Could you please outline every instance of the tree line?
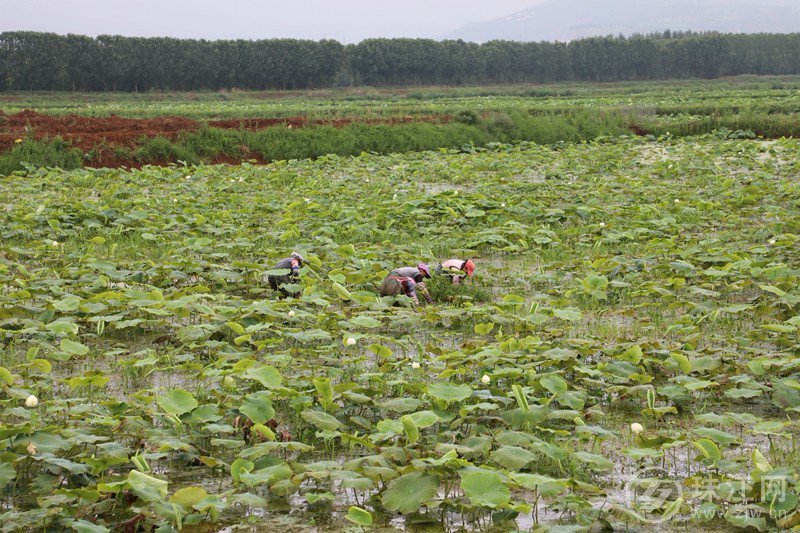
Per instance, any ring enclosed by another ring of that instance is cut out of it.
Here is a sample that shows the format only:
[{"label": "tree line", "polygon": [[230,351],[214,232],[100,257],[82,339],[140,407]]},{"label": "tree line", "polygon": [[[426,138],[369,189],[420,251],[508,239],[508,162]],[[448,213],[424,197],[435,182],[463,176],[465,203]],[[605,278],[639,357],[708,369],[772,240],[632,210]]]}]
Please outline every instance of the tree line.
[{"label": "tree line", "polygon": [[599,82],[685,78],[712,78],[745,74],[800,75],[800,34],[729,34],[668,31],[649,35],[595,37],[566,42],[521,42],[494,40],[482,44],[458,40],[402,39],[368,39],[349,46],[333,40],[270,39],[266,40],[201,40],[166,38],[145,38],[102,35],[97,37],[31,32],[0,32],[0,90],[121,91],[250,89],[302,89],[357,85],[386,86],[415,85],[450,85],[572,81],[595,81]]}]

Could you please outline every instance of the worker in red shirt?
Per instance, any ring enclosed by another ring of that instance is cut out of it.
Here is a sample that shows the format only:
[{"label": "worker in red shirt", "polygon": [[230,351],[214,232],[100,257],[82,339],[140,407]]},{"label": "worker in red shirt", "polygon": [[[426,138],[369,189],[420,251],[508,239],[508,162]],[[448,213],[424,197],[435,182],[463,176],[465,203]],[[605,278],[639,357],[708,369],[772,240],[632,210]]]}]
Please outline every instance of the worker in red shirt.
[{"label": "worker in red shirt", "polygon": [[450,277],[453,285],[459,285],[468,277],[472,277],[475,270],[475,263],[470,259],[465,260],[457,259],[450,259],[439,264],[436,270],[436,275],[444,275]]}]

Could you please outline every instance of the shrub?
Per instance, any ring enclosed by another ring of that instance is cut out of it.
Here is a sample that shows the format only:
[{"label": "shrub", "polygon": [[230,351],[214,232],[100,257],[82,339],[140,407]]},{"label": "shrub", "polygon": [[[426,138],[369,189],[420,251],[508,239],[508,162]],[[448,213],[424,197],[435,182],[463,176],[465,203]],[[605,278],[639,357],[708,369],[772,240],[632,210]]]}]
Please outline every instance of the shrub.
[{"label": "shrub", "polygon": [[172,143],[170,140],[163,137],[158,137],[148,138],[144,137],[139,140],[140,144],[134,152],[134,156],[137,161],[141,163],[171,162],[176,161],[184,161],[190,163],[198,163],[199,159],[195,154],[180,145]]},{"label": "shrub", "polygon": [[24,170],[26,164],[38,166],[59,167],[67,170],[81,167],[83,163],[83,153],[70,145],[67,141],[57,137],[53,139],[39,141],[31,139],[27,139],[17,144],[9,151],[0,155],[0,175],[7,175],[18,170]]},{"label": "shrub", "polygon": [[479,117],[474,111],[470,110],[462,110],[455,114],[455,120],[460,123],[470,125],[477,125],[479,122]]}]

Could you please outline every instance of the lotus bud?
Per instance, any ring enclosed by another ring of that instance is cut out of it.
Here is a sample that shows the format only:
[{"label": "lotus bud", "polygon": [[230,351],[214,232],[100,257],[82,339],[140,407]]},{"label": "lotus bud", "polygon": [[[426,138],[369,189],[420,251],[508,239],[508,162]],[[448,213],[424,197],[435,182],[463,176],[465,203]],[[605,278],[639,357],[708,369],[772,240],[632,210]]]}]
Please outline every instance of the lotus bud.
[{"label": "lotus bud", "polygon": [[53,240],[51,244],[52,247],[57,247],[59,246],[59,242],[55,240]]},{"label": "lotus bud", "polygon": [[634,422],[630,426],[631,432],[635,434],[637,434],[641,433],[644,429],[642,425]]},{"label": "lotus bud", "polygon": [[294,317],[296,313],[295,312],[294,310],[290,310],[288,313],[289,318],[290,317]]},{"label": "lotus bud", "polygon": [[487,384],[489,384],[491,380],[490,376],[484,374],[481,379],[481,382],[486,385]]},{"label": "lotus bud", "polygon": [[600,222],[599,225],[601,227],[605,227],[605,223],[604,222]]},{"label": "lotus bud", "polygon": [[352,346],[356,344],[356,340],[354,338],[350,337],[348,337],[345,342],[346,345],[348,346]]},{"label": "lotus bud", "polygon": [[776,239],[770,239],[769,242],[770,245],[772,245],[776,244]]},{"label": "lotus bud", "polygon": [[414,369],[419,369],[420,367],[420,363],[415,361],[411,363],[411,368]]},{"label": "lotus bud", "polygon": [[680,200],[676,198],[674,201],[674,203],[679,203],[680,201]]},{"label": "lotus bud", "polygon": [[222,387],[227,390],[232,390],[236,387],[236,383],[235,379],[231,376],[225,376],[222,381]]},{"label": "lotus bud", "polygon": [[25,403],[26,407],[31,408],[35,408],[38,404],[38,398],[34,395],[30,395],[26,398]]}]

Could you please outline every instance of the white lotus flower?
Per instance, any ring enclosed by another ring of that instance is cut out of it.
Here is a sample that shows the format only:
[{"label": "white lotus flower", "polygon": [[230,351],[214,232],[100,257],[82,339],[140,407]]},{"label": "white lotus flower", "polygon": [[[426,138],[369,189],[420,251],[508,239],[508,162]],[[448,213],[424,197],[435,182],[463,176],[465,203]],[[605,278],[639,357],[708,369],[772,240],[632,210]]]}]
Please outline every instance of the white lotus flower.
[{"label": "white lotus flower", "polygon": [[600,222],[599,225],[601,227],[605,227],[605,223],[604,222]]},{"label": "white lotus flower", "polygon": [[354,338],[350,337],[346,339],[345,344],[348,346],[352,346],[356,344],[356,340]]},{"label": "white lotus flower", "polygon": [[631,432],[635,434],[637,434],[641,433],[644,429],[642,425],[634,422],[630,426]]},{"label": "white lotus flower", "polygon": [[481,379],[481,382],[486,385],[487,384],[489,384],[491,380],[490,376],[484,374]]},{"label": "white lotus flower", "polygon": [[35,408],[38,404],[38,398],[34,395],[30,395],[26,398],[25,403],[26,407],[31,408]]},{"label": "white lotus flower", "polygon": [[55,240],[53,240],[51,244],[52,247],[57,247],[59,246],[59,242]]},{"label": "white lotus flower", "polygon": [[290,310],[288,313],[289,318],[290,317],[294,317],[296,313],[295,312],[294,310]]},{"label": "white lotus flower", "polygon": [[26,448],[30,456],[31,455],[35,455],[37,452],[37,447],[34,443],[30,442]]},{"label": "white lotus flower", "polygon": [[674,201],[674,203],[679,203],[680,201],[680,200],[676,198]]},{"label": "white lotus flower", "polygon": [[772,245],[776,244],[776,239],[770,239],[769,242],[770,245]]},{"label": "white lotus flower", "polygon": [[411,365],[412,369],[419,369],[420,367],[420,363],[415,361],[416,362],[412,362]]}]

